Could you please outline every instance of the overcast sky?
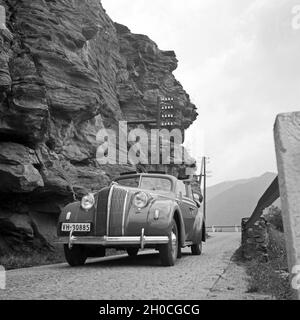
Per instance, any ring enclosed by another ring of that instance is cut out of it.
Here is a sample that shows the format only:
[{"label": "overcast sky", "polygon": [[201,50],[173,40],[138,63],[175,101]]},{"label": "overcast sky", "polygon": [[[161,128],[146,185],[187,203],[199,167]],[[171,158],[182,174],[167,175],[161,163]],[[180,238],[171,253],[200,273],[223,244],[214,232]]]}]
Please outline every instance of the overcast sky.
[{"label": "overcast sky", "polygon": [[211,185],[222,181],[261,175],[267,171],[277,171],[273,137],[273,125],[277,113],[300,110],[300,29],[292,29],[292,7],[300,4],[300,0],[150,0],[102,0],[103,6],[114,21],[127,25],[132,32],[146,34],[162,49],[175,51],[180,65],[174,73],[191,97],[192,102],[196,104],[199,114],[198,119],[187,132],[186,144],[196,158],[205,154],[211,158],[209,168],[212,172]]}]

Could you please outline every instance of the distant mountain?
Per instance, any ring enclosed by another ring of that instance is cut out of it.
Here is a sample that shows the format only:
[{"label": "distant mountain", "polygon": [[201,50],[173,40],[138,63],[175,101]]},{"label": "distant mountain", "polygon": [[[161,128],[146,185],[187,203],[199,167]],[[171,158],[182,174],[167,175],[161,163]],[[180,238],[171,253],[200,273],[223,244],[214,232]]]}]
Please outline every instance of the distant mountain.
[{"label": "distant mountain", "polygon": [[218,195],[235,186],[243,183],[248,182],[253,179],[255,179],[256,178],[252,178],[250,179],[243,179],[230,181],[226,181],[209,187],[207,189],[207,199],[208,201]]},{"label": "distant mountain", "polygon": [[249,217],[252,213],[258,201],[276,176],[276,174],[268,172],[261,176],[253,178],[225,182],[212,186],[207,189],[207,226],[216,225],[241,225],[241,219],[245,217]]}]

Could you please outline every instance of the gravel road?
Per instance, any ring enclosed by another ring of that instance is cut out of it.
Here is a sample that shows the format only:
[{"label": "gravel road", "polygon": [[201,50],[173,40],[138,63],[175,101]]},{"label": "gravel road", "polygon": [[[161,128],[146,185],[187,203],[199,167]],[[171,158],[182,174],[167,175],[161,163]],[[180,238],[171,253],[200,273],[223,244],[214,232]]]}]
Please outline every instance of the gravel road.
[{"label": "gravel road", "polygon": [[179,259],[174,267],[161,267],[157,251],[144,251],[135,258],[131,258],[125,255],[90,260],[84,267],[72,268],[65,264],[46,266],[7,271],[7,284],[5,290],[0,290],[0,300],[7,299],[117,299],[207,299],[216,282],[229,264],[231,256],[239,246],[241,233],[214,233],[203,247],[203,254],[199,256],[191,256],[189,247],[183,250],[183,258]]}]

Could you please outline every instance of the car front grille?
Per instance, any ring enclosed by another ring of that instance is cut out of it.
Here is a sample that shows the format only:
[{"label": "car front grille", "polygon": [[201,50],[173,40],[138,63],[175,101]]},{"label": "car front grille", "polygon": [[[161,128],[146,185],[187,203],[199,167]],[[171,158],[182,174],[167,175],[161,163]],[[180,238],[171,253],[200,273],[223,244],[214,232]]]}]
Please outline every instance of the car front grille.
[{"label": "car front grille", "polygon": [[97,203],[97,214],[95,220],[95,231],[97,236],[105,236],[107,232],[107,217],[108,199],[110,188],[108,187],[99,191]]},{"label": "car front grille", "polygon": [[126,200],[126,196],[128,191],[122,188],[114,186],[112,192],[110,209],[108,213],[109,215],[109,236],[122,236],[123,234],[123,214],[126,214],[126,209],[124,213],[124,204]]}]

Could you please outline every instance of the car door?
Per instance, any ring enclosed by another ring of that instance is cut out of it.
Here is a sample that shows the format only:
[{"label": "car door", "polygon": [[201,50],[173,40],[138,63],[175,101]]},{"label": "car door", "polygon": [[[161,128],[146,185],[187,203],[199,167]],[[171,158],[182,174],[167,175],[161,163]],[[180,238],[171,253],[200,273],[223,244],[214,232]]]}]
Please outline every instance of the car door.
[{"label": "car door", "polygon": [[194,201],[191,184],[188,181],[186,184],[185,182],[186,192],[186,198],[184,198],[185,203],[188,205],[189,212],[188,219],[188,224],[187,222],[188,227],[187,240],[192,240],[194,231],[194,225],[196,217],[198,212],[198,208],[196,202]]},{"label": "car door", "polygon": [[186,241],[190,241],[192,238],[193,228],[194,222],[197,212],[197,207],[195,203],[192,198],[192,194],[189,194],[189,189],[188,185],[184,183],[185,182],[179,180],[177,183],[177,191],[178,203],[181,210],[184,222],[185,227]]}]

